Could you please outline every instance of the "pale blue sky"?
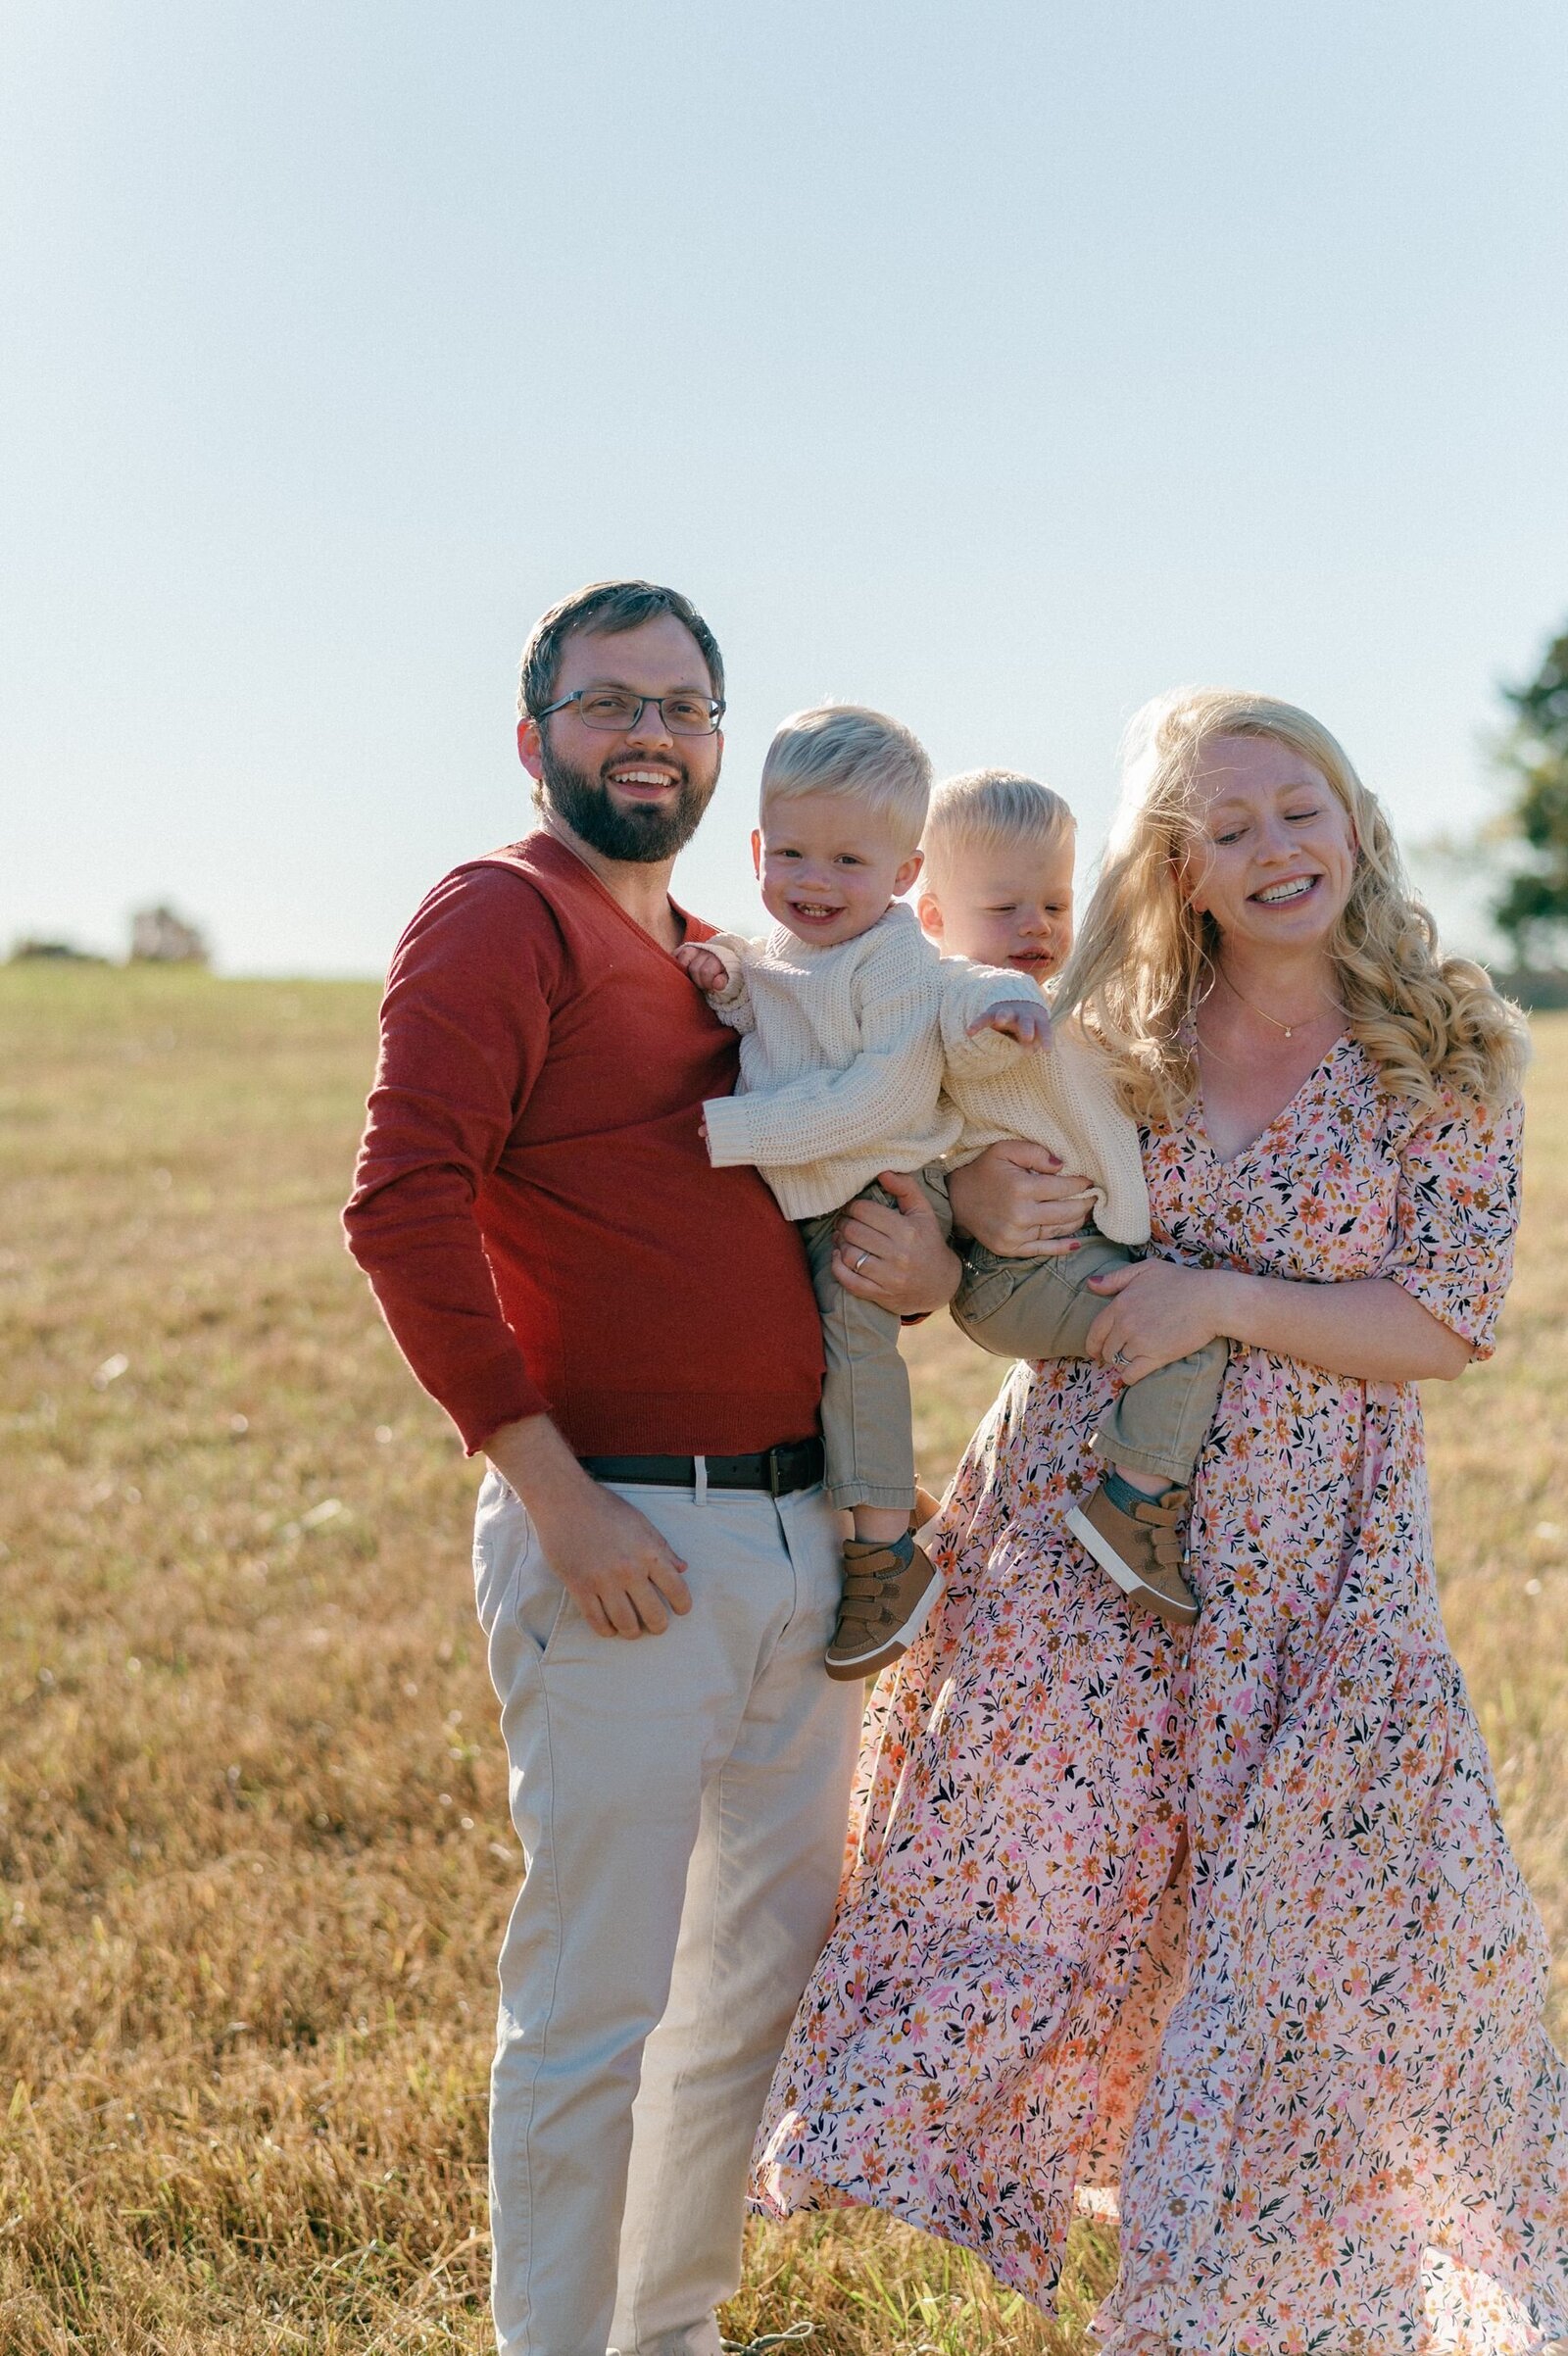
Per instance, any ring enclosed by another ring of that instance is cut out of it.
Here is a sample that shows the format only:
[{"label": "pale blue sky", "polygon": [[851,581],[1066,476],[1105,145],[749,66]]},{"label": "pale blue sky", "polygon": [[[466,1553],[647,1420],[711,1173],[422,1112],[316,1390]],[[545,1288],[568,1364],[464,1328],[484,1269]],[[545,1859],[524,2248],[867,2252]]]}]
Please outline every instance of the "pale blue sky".
[{"label": "pale blue sky", "polygon": [[1121,724],[1146,696],[1186,677],[1233,680],[1301,700],[1340,733],[1409,837],[1467,828],[1489,805],[1479,735],[1568,611],[1568,57],[1560,6],[1446,0],[467,0],[454,8],[380,0],[39,0],[0,9],[7,60],[0,113],[3,505],[0,939],[39,930],[118,949],[130,906],[165,895],[210,928],[228,970],[377,971],[420,892],[453,862],[524,829],[528,807],[512,738],[516,650],[538,610],[590,576],[641,571],[686,588],[712,619],[731,668],[726,781],[677,885],[706,913],[749,917],[746,844],[760,752],[784,712],[828,694],[885,705],[925,735],[940,770],[1000,759],[1050,777],[1102,834]]}]

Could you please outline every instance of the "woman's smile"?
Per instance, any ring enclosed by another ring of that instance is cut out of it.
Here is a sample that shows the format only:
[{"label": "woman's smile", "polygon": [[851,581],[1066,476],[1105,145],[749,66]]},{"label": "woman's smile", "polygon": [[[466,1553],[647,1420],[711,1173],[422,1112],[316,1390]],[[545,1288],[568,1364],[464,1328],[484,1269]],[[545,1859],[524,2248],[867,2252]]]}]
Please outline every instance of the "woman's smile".
[{"label": "woman's smile", "polygon": [[1196,804],[1201,834],[1189,861],[1192,907],[1211,917],[1228,948],[1286,949],[1293,955],[1326,942],[1349,896],[1355,869],[1356,844],[1349,811],[1320,771],[1290,746],[1265,737],[1217,737],[1205,752],[1197,782]]}]

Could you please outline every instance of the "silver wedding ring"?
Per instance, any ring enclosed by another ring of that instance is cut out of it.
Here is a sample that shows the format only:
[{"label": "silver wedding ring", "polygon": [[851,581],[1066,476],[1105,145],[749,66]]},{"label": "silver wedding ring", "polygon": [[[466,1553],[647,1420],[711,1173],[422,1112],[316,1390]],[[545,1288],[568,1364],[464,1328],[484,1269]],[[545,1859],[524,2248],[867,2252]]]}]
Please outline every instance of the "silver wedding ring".
[{"label": "silver wedding ring", "polygon": [[1128,1361],[1128,1353],[1125,1348],[1118,1348],[1111,1355],[1109,1362],[1114,1366],[1124,1366]]},{"label": "silver wedding ring", "polygon": [[858,1252],[855,1264],[855,1272],[858,1274],[862,1272],[869,1255],[867,1252],[862,1250]]}]

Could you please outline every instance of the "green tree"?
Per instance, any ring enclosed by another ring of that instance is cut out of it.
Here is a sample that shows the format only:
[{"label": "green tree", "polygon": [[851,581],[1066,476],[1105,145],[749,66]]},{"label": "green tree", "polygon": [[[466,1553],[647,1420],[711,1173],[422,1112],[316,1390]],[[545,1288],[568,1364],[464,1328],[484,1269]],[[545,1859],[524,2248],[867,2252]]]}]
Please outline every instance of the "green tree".
[{"label": "green tree", "polygon": [[1534,679],[1524,686],[1502,690],[1515,715],[1501,753],[1501,765],[1515,781],[1509,811],[1510,825],[1527,847],[1529,862],[1511,875],[1494,910],[1496,923],[1512,944],[1518,963],[1529,962],[1532,952],[1549,951],[1568,924],[1568,635],[1566,631],[1550,645]]}]

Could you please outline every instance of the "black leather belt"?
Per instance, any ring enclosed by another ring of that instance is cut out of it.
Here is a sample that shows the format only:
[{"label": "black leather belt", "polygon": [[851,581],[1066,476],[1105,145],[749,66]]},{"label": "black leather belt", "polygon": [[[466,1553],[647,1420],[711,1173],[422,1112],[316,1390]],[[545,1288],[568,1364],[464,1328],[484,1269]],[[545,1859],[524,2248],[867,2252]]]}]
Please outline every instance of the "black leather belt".
[{"label": "black leather belt", "polygon": [[[819,1437],[784,1444],[761,1453],[705,1456],[707,1484],[711,1489],[759,1491],[777,1497],[821,1482],[824,1471],[824,1450]],[[690,1456],[584,1456],[579,1460],[594,1479],[616,1484],[695,1488],[698,1461]]]}]

